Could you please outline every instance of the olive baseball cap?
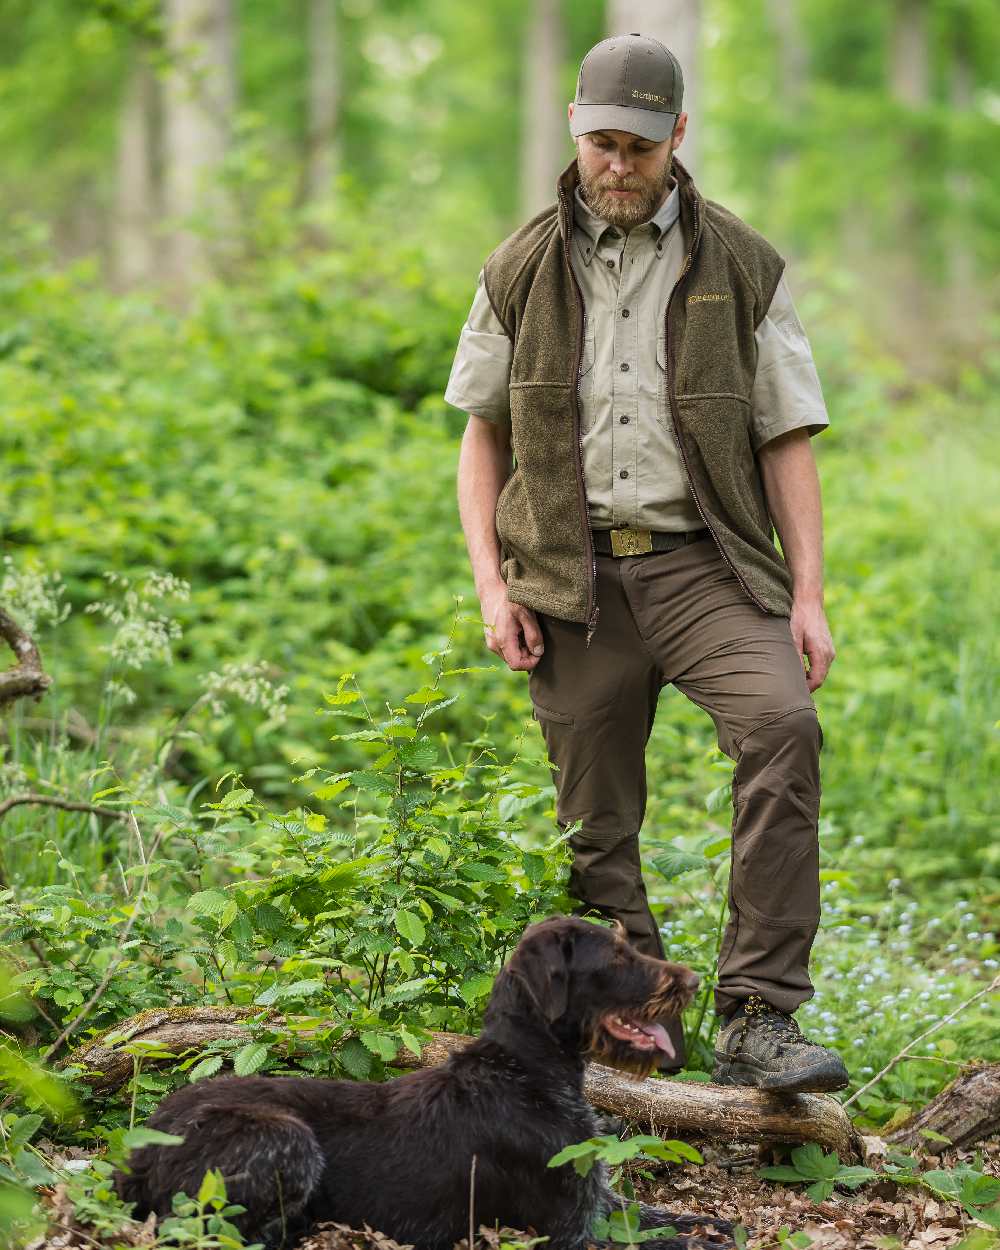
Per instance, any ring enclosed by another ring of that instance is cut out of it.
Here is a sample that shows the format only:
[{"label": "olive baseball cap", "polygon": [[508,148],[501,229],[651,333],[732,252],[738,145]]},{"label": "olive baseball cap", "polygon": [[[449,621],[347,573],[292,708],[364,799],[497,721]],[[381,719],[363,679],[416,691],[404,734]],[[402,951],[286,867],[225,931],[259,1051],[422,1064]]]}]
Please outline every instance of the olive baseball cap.
[{"label": "olive baseball cap", "polygon": [[661,142],[671,135],[678,114],[682,111],[683,77],[678,59],[657,39],[636,32],[608,38],[595,45],[584,57],[579,73],[570,132],[575,137],[595,130],[614,129],[636,134],[651,141]]}]

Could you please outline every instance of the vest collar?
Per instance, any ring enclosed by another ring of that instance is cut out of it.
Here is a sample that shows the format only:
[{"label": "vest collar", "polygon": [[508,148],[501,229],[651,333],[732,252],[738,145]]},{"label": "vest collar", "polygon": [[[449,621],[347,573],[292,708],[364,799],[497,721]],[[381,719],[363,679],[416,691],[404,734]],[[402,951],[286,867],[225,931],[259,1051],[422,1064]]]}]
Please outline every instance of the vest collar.
[{"label": "vest collar", "polygon": [[[680,203],[680,221],[684,237],[691,240],[690,253],[694,253],[699,244],[704,213],[704,201],[689,173],[675,155],[672,164],[671,171],[677,185]],[[565,241],[571,241],[574,226],[574,210],[573,201],[575,189],[580,182],[577,158],[574,158],[559,176],[557,184],[558,218],[560,234]]]}]

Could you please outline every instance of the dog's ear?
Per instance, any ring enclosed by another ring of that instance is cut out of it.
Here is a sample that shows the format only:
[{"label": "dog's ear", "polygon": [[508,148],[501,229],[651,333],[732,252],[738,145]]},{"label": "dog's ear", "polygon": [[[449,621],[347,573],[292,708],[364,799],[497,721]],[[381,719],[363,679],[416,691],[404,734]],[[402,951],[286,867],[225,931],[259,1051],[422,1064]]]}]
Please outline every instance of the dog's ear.
[{"label": "dog's ear", "polygon": [[572,930],[554,926],[537,935],[520,950],[519,971],[529,986],[543,1016],[551,1023],[566,1013],[569,1003],[570,977],[575,935]]}]

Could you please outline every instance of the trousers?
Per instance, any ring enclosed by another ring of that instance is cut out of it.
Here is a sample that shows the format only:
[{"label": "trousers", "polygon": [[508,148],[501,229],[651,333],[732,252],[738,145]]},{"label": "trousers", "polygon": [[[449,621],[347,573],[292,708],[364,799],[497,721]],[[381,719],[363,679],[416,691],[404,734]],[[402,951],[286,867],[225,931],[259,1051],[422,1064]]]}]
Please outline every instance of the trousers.
[{"label": "trousers", "polygon": [[545,652],[528,677],[533,713],[540,724],[557,794],[556,815],[561,826],[583,822],[569,841],[574,854],[568,890],[587,909],[621,921],[636,948],[661,959],[665,953],[642,878],[639,838],[647,800],[646,749],[662,687],[673,685],[712,717],[720,749],[735,762],[729,916],[719,953],[715,1010],[725,1015],[754,992],[780,1011],[792,1012],[814,994],[807,965],[820,918],[818,853],[821,729],[787,619],[765,613],[748,598],[711,538],[672,551],[631,557],[596,556],[599,620],[588,649],[585,625],[538,613]]}]

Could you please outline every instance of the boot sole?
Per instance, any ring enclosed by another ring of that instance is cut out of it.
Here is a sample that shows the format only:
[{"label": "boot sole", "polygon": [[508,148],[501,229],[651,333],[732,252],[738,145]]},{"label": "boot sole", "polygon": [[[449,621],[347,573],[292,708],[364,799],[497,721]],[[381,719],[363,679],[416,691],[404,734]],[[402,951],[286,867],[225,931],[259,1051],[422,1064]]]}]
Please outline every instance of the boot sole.
[{"label": "boot sole", "polygon": [[735,1061],[716,1062],[711,1081],[717,1085],[728,1086],[749,1087],[788,1093],[829,1092],[845,1088],[849,1082],[849,1078],[835,1071],[808,1073],[775,1073],[760,1069],[748,1064]]}]

